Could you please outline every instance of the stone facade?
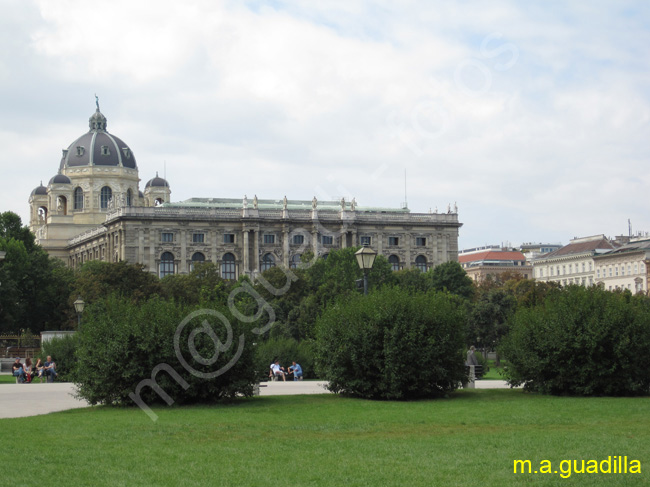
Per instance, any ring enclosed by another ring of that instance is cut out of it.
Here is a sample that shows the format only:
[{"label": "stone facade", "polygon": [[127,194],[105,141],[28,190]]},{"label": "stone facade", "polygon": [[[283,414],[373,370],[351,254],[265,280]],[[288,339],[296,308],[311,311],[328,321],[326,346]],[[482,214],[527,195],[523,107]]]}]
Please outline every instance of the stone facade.
[{"label": "stone facade", "polygon": [[310,252],[317,257],[323,257],[333,249],[367,245],[388,258],[394,270],[416,266],[424,271],[438,264],[458,258],[458,232],[460,225],[456,208],[445,213],[412,213],[406,208],[370,208],[357,206],[356,201],[310,201],[241,199],[197,198],[175,203],[170,202],[171,190],[166,180],[157,176],[147,183],[144,192],[138,190],[138,172],[133,153],[122,141],[106,132],[106,118],[97,110],[90,120],[90,131],[76,140],[64,152],[59,172],[46,187],[41,184],[30,196],[31,217],[30,225],[39,242],[49,253],[65,260],[73,268],[91,260],[140,262],[148,271],[162,276],[190,272],[195,262],[217,262],[224,278],[235,279],[242,275],[254,276],[272,266],[297,267],[304,252]]}]

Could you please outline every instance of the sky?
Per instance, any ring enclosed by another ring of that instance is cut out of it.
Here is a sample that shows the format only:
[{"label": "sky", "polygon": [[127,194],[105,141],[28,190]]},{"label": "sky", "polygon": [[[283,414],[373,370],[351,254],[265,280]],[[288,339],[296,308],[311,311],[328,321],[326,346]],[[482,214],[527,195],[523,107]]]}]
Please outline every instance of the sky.
[{"label": "sky", "polygon": [[173,202],[195,197],[282,199],[356,199],[359,206],[400,207],[406,201],[411,212],[447,211],[448,205],[459,207],[459,248],[537,242],[566,244],[573,237],[629,234],[650,231],[648,204],[650,136],[650,4],[646,1],[397,1],[253,1],[179,0],[93,2],[85,0],[0,0],[0,142],[4,184],[0,196],[0,211],[15,211],[27,224],[29,192],[56,174],[62,151],[88,129],[88,119],[95,111],[96,93],[110,132],[129,144],[138,162],[141,189],[158,172],[169,180]]}]

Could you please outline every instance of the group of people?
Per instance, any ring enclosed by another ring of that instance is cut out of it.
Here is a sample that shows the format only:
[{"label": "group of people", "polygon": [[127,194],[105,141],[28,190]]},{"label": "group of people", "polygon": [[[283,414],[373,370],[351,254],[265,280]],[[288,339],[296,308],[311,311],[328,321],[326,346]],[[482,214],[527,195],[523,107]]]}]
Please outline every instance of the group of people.
[{"label": "group of people", "polygon": [[303,372],[301,366],[294,361],[293,361],[291,366],[287,370],[279,364],[279,359],[276,358],[270,367],[269,377],[274,378],[282,377],[282,381],[286,381],[286,375],[293,374],[294,381],[303,380]]},{"label": "group of people", "polygon": [[30,358],[26,358],[24,366],[21,362],[21,359],[17,357],[12,366],[12,373],[17,379],[18,383],[30,383],[36,377],[41,378],[41,383],[44,376],[48,382],[52,382],[57,375],[56,370],[56,364],[52,360],[51,356],[47,356],[47,361],[43,364],[40,358],[39,358],[34,366]]}]

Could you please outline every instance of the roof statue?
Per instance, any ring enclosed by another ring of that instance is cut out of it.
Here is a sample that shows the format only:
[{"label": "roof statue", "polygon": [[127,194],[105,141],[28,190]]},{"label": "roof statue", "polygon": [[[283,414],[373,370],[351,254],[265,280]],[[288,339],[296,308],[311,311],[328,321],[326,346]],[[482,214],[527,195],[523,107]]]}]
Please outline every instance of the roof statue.
[{"label": "roof statue", "polygon": [[283,209],[285,209],[286,211],[288,203],[286,195],[285,195],[283,199]]},{"label": "roof statue", "polygon": [[312,200],[312,209],[314,209],[314,211],[317,207],[317,198],[314,196]]},{"label": "roof statue", "polygon": [[258,199],[256,195],[254,195],[253,204],[254,205],[254,209],[258,209]]},{"label": "roof statue", "polygon": [[246,194],[243,199],[243,206],[244,208],[248,208],[248,200]]},{"label": "roof statue", "polygon": [[345,210],[345,199],[346,198],[342,197],[340,203],[341,201],[341,209],[344,210]]},{"label": "roof statue", "polygon": [[354,211],[355,211],[356,207],[356,199],[353,197],[351,201],[351,210]]},{"label": "roof statue", "polygon": [[98,96],[95,94],[96,101],[96,105],[97,111],[100,111],[99,102]]}]

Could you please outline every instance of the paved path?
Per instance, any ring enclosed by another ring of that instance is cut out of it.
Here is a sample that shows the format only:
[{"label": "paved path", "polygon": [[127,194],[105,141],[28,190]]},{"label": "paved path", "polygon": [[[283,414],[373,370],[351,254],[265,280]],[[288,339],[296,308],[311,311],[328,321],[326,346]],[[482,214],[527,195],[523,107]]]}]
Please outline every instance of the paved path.
[{"label": "paved path", "polygon": [[[33,416],[77,408],[88,407],[88,403],[83,400],[77,399],[72,395],[75,389],[72,383],[33,383],[31,384],[0,384],[0,418],[13,418]],[[261,382],[260,396],[285,395],[316,394],[329,393],[325,388],[327,381],[303,381],[297,382],[291,381]],[[485,381],[476,381],[476,389],[496,389],[509,388],[504,381]]]}]

